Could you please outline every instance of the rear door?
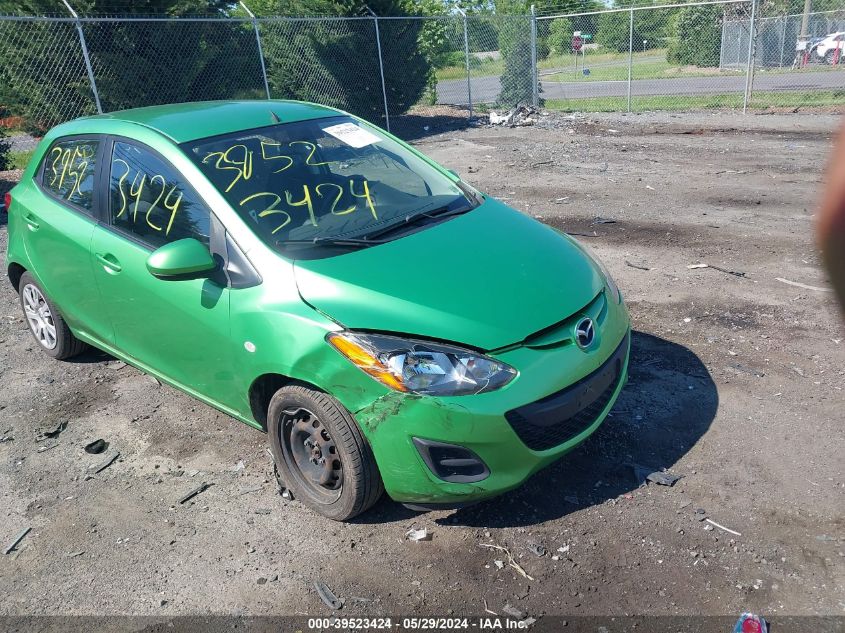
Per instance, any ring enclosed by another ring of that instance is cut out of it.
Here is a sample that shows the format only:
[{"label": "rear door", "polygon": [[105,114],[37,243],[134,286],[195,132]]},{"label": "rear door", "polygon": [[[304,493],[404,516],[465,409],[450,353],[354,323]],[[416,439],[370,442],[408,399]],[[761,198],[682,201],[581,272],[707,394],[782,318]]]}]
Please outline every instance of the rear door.
[{"label": "rear door", "polygon": [[[91,248],[96,279],[115,333],[115,346],[144,366],[216,402],[229,402],[234,389],[229,321],[230,292],[222,265],[225,258],[225,236],[216,219],[182,174],[159,154],[145,145],[127,139],[115,138],[108,142],[103,205],[106,209],[106,221],[95,229]],[[179,280],[160,280],[147,271],[146,261],[153,250],[169,242],[191,237],[205,244],[221,265],[221,270],[210,278]]]},{"label": "rear door", "polygon": [[48,150],[35,177],[36,185],[29,194],[19,199],[24,230],[23,243],[34,273],[51,299],[59,308],[64,318],[77,334],[86,334],[107,343],[112,341],[111,323],[103,314],[90,256],[90,245],[97,219],[96,175],[102,160],[104,141],[99,135],[58,138]]}]

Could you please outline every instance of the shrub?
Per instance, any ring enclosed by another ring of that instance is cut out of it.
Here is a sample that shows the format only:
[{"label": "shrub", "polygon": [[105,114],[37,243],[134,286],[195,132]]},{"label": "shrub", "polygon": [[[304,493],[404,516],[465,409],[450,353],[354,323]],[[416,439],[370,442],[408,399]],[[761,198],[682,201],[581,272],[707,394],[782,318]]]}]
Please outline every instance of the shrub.
[{"label": "shrub", "polygon": [[719,5],[685,7],[678,14],[672,25],[672,37],[667,52],[667,61],[674,64],[685,65],[693,65],[703,67],[714,67],[719,65],[722,33],[721,21],[723,8]]},{"label": "shrub", "polygon": [[556,18],[551,23],[549,29],[548,44],[552,53],[556,55],[562,55],[571,53],[571,49],[573,29],[571,20],[567,18]]},{"label": "shrub", "polygon": [[2,127],[0,127],[0,171],[4,171],[10,169],[10,160],[9,153],[10,145],[9,141],[5,138],[6,134]]}]

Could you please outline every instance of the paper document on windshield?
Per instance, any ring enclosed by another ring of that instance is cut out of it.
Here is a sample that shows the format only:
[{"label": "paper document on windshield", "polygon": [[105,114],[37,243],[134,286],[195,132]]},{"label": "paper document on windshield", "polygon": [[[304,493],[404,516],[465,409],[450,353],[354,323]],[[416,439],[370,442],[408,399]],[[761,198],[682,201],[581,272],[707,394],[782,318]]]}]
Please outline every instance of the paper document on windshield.
[{"label": "paper document on windshield", "polygon": [[324,131],[354,148],[361,148],[380,141],[379,137],[353,123],[344,123],[324,128]]}]

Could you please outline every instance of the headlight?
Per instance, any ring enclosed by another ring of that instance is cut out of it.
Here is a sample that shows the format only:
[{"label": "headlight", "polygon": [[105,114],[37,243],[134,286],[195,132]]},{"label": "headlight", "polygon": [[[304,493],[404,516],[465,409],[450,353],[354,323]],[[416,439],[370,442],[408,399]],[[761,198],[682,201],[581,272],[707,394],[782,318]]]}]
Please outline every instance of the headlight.
[{"label": "headlight", "polygon": [[385,385],[398,391],[426,395],[451,396],[483,393],[500,388],[506,384],[516,375],[516,371],[508,365],[474,352],[457,347],[423,341],[383,335],[356,333],[345,331],[329,333],[326,338],[338,351],[364,372]]},{"label": "headlight", "polygon": [[584,248],[584,252],[586,253],[601,272],[605,279],[610,295],[617,303],[621,303],[622,298],[618,286],[606,267],[600,260]]}]

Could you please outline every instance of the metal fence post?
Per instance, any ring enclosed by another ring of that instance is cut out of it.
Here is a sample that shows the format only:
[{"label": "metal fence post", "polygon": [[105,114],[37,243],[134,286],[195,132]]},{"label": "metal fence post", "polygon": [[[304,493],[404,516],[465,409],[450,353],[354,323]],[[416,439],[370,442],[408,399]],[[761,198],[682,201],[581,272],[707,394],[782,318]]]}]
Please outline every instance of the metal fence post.
[{"label": "metal fence post", "polygon": [[466,13],[462,8],[455,6],[456,10],[463,16],[463,26],[464,46],[467,80],[467,91],[469,106],[469,120],[472,120],[473,116],[473,108],[471,86],[470,55],[468,32],[468,18]]},{"label": "metal fence post", "polygon": [[632,73],[633,36],[634,11],[632,6],[629,15],[629,51],[628,64],[627,87],[627,112],[631,113],[631,95]]},{"label": "metal fence post", "polygon": [[388,106],[384,73],[383,56],[380,41],[380,35],[378,21],[378,17],[369,7],[365,5],[366,10],[370,13],[373,18],[374,24],[380,73],[383,97],[385,116],[386,130],[390,133],[390,126]]},{"label": "metal fence post", "polygon": [[74,18],[76,27],[78,33],[89,80],[92,90],[98,114],[102,114],[103,112],[90,59],[84,34],[82,29],[80,20],[78,15],[66,0],[61,0]]},{"label": "metal fence post", "polygon": [[240,1],[239,4],[248,14],[252,20],[257,46],[262,73],[267,99],[270,101],[271,97],[262,46],[258,27],[256,17],[243,1]]},{"label": "metal fence post", "polygon": [[537,43],[536,20],[536,14],[535,7],[532,3],[531,8],[531,64],[532,86],[532,104],[535,108],[539,106],[539,78],[537,64]]},{"label": "metal fence post", "polygon": [[752,0],[752,6],[749,33],[749,42],[747,58],[746,78],[743,105],[743,114],[747,113],[746,112],[751,95],[753,78],[753,67],[756,61],[755,54],[756,45],[755,24],[757,0]]}]

